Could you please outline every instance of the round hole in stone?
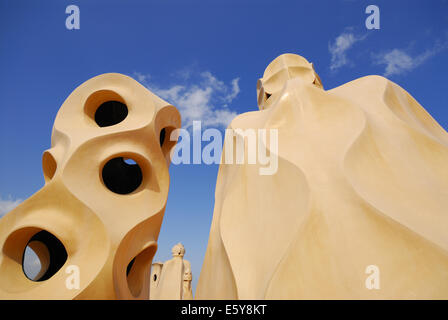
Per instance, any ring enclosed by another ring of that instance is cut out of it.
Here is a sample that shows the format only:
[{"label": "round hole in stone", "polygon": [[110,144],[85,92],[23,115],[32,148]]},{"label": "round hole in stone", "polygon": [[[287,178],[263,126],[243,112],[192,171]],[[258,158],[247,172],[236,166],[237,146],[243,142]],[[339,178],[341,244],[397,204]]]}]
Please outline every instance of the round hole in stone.
[{"label": "round hole in stone", "polygon": [[110,126],[115,125],[121,122],[126,118],[128,114],[128,110],[127,106],[123,103],[118,101],[107,101],[101,104],[97,109],[94,116],[95,122],[101,127],[106,127]]},{"label": "round hole in stone", "polygon": [[63,244],[52,234],[44,230],[42,230],[34,235],[28,242],[24,251],[22,259],[22,269],[25,275],[29,280],[36,281],[44,281],[49,279],[60,270],[67,260],[67,253]]},{"label": "round hole in stone", "polygon": [[136,190],[141,184],[143,179],[142,171],[140,167],[134,159],[119,157],[109,160],[104,166],[102,172],[102,178],[105,185],[109,190],[115,193],[120,194],[129,194]]}]

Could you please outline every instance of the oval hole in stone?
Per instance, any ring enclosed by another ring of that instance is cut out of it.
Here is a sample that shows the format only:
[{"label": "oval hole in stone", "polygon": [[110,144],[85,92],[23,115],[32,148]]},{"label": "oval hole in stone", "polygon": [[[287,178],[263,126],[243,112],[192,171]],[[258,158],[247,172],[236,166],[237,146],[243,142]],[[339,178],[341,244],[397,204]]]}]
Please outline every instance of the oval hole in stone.
[{"label": "oval hole in stone", "polygon": [[156,250],[156,246],[151,246],[141,251],[137,256],[133,258],[127,266],[126,271],[126,277],[128,285],[129,290],[134,297],[138,297],[142,293],[142,289],[145,283],[149,283],[150,279],[149,275],[150,275],[151,262]]},{"label": "oval hole in stone", "polygon": [[57,163],[53,156],[49,151],[45,151],[42,158],[42,162],[43,170],[45,181],[48,181],[52,179],[56,171],[57,167]]},{"label": "oval hole in stone", "polygon": [[33,281],[44,281],[49,279],[60,270],[67,260],[67,253],[63,244],[52,234],[44,230],[42,230],[34,235],[28,242],[23,254],[22,261],[22,270],[27,278]]}]

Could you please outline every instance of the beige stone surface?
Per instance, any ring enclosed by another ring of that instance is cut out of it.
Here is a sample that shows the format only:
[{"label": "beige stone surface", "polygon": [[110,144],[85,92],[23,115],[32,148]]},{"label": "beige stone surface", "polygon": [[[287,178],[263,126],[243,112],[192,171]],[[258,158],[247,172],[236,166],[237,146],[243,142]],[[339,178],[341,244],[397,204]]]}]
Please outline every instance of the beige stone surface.
[{"label": "beige stone surface", "polygon": [[[191,283],[192,279],[191,265],[189,261],[184,259],[185,249],[181,242],[172,247],[172,254],[173,258],[162,264],[161,263],[153,264],[151,274],[152,276],[150,290],[151,288],[150,299],[155,300],[189,300],[193,299]],[[153,276],[159,274],[154,278]]]},{"label": "beige stone surface", "polygon": [[152,264],[151,268],[150,285],[149,298],[150,300],[154,300],[156,296],[158,284],[159,284],[161,275],[163,268],[163,263],[159,262],[156,262]]},{"label": "beige stone surface", "polygon": [[[278,171],[273,175],[259,175],[259,165],[221,164],[216,185],[214,210],[208,245],[196,292],[195,299],[433,299],[448,299],[448,134],[409,93],[396,84],[380,76],[367,76],[326,91],[310,63],[298,55],[286,54],[277,58],[268,67],[257,87],[260,110],[239,115],[230,124],[230,128],[278,129]],[[378,266],[380,273],[380,289],[366,289],[366,268],[370,265]]]},{"label": "beige stone surface", "polygon": [[191,283],[193,278],[190,261],[184,260],[184,271],[182,281],[183,281],[182,286],[182,300],[192,300],[193,298],[192,286]]},{"label": "beige stone surface", "polygon": [[[133,79],[119,74],[103,74],[87,81],[74,90],[62,105],[55,119],[52,135],[51,148],[43,154],[44,187],[13,210],[0,219],[0,299],[147,299],[149,295],[149,271],[156,248],[168,194],[170,151],[176,143],[167,138],[172,130],[181,126],[178,110],[153,94]],[[57,269],[54,274],[47,274],[48,279],[28,279],[22,269],[24,250],[31,239],[30,245],[41,258],[43,266]],[[68,266],[79,267],[80,289],[66,286]],[[67,253],[65,262],[59,249],[61,244]],[[48,233],[57,238],[60,245],[50,237]],[[131,182],[125,179],[131,176],[135,177]],[[128,111],[124,115],[123,104]],[[135,164],[141,169],[139,174]],[[58,258],[63,265],[58,265]],[[131,159],[135,162],[125,163]]]}]

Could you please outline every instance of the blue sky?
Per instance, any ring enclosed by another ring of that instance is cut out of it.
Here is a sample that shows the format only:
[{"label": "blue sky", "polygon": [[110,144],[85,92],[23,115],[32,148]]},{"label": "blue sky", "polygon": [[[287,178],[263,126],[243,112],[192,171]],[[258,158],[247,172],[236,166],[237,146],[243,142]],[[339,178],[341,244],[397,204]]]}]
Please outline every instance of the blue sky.
[{"label": "blue sky", "polygon": [[[58,109],[69,94],[81,83],[96,75],[108,72],[117,72],[130,75],[181,109],[184,123],[197,119],[221,130],[234,115],[256,110],[256,82],[262,75],[266,66],[277,56],[287,52],[300,54],[313,63],[326,89],[331,89],[354,79],[371,74],[385,75],[411,93],[444,128],[448,128],[448,0],[416,1],[348,1],[225,0],[173,0],[43,1],[1,0],[0,6],[0,215],[42,187],[44,182],[41,166],[41,157],[44,150],[50,147],[51,127]],[[193,267],[194,285],[197,280],[205,251],[213,210],[217,165],[179,165],[170,167],[171,185],[156,261],[170,259],[170,248],[179,241],[184,244]],[[70,3],[80,7],[80,30],[67,30],[65,26],[65,9]],[[380,8],[380,30],[367,30],[365,26],[365,9],[371,3]]]}]

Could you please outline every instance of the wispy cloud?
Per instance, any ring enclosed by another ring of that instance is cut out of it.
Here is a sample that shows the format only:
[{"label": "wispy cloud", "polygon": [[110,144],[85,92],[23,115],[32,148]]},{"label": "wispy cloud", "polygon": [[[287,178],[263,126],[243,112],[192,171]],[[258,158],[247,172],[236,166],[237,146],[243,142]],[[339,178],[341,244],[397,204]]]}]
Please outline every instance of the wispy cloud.
[{"label": "wispy cloud", "polygon": [[[240,91],[239,84],[239,78],[235,78],[228,84],[220,80],[209,71],[199,72],[188,70],[188,76],[176,78],[176,82],[168,86],[163,87],[155,83],[150,75],[135,72],[133,76],[140,82],[157,95],[176,106],[179,110],[182,116],[182,121],[185,128],[189,128],[194,120],[201,120],[203,126],[209,126],[226,127],[237,114],[235,111],[231,110],[229,106],[238,95]],[[187,70],[182,70],[185,75]]]},{"label": "wispy cloud", "polygon": [[381,65],[385,65],[384,76],[390,76],[403,74],[412,70],[416,68],[432,57],[444,50],[448,48],[448,42],[442,42],[438,41],[433,47],[421,53],[416,55],[412,55],[403,49],[393,49],[373,56],[375,63]]},{"label": "wispy cloud", "polygon": [[139,82],[143,84],[145,84],[149,81],[150,77],[150,75],[149,74],[145,74],[138,72],[134,72],[133,75],[134,78]]},{"label": "wispy cloud", "polygon": [[22,199],[14,199],[10,196],[7,197],[9,198],[3,199],[0,195],[0,217],[7,213],[13,209],[19,204],[22,202]]},{"label": "wispy cloud", "polygon": [[335,71],[340,68],[351,63],[347,56],[347,51],[352,48],[355,43],[365,39],[367,36],[358,36],[353,33],[350,29],[337,36],[333,42],[330,42],[328,47],[331,55],[331,59],[330,70]]}]

